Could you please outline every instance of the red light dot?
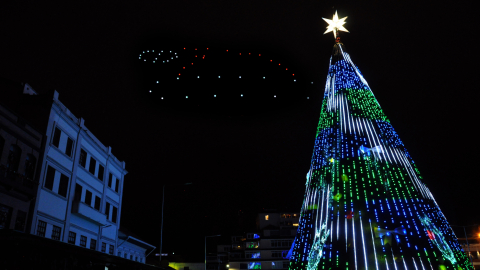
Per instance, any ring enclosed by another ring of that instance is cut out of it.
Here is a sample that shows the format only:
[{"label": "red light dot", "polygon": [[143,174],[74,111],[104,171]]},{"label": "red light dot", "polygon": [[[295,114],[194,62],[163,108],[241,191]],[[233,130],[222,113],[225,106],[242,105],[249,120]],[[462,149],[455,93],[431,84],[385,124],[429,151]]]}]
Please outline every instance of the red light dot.
[{"label": "red light dot", "polygon": [[279,62],[279,67],[281,65]]},{"label": "red light dot", "polygon": [[288,68],[285,69],[288,70]]},{"label": "red light dot", "polygon": [[209,48],[205,48],[208,50],[209,50]]},{"label": "red light dot", "polygon": [[261,54],[258,55],[261,56]]},{"label": "red light dot", "polygon": [[190,64],[193,65],[193,63]]},{"label": "red light dot", "polygon": [[292,74],[293,77],[295,74]]},{"label": "red light dot", "polygon": [[251,53],[248,54],[251,55]]},{"label": "red light dot", "polygon": [[194,56],[197,57],[197,55]]},{"label": "red light dot", "polygon": [[270,60],[271,63],[273,60]]},{"label": "red light dot", "polygon": [[241,55],[241,53],[238,54]]},{"label": "red light dot", "polygon": [[197,48],[194,49],[197,50]]},{"label": "red light dot", "polygon": [[185,69],[185,67],[182,68]]},{"label": "red light dot", "polygon": [[179,73],[178,75],[180,76],[182,74]]},{"label": "red light dot", "polygon": [[225,51],[228,52],[228,49]]}]

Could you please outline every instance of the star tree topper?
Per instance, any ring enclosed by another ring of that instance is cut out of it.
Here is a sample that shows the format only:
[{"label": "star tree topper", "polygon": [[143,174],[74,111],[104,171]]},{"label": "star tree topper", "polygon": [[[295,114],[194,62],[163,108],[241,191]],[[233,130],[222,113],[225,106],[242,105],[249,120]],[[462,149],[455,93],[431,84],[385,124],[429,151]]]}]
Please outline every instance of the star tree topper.
[{"label": "star tree topper", "polygon": [[337,10],[332,20],[324,18],[321,18],[324,20],[329,24],[326,31],[323,33],[325,34],[333,31],[335,39],[336,37],[337,31],[342,31],[349,32],[348,30],[343,27],[343,26],[346,22],[344,21],[346,20],[348,16],[345,17],[341,19],[338,19],[338,17]]}]

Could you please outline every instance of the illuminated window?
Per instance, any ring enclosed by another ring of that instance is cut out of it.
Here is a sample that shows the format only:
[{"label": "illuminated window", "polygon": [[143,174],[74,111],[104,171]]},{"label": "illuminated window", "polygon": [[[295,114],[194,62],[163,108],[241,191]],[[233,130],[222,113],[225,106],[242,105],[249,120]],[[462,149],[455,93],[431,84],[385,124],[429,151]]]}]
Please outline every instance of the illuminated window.
[{"label": "illuminated window", "polygon": [[293,223],[293,226],[298,227],[299,225],[299,223]]},{"label": "illuminated window", "polygon": [[269,220],[269,215],[265,215],[265,220]]}]

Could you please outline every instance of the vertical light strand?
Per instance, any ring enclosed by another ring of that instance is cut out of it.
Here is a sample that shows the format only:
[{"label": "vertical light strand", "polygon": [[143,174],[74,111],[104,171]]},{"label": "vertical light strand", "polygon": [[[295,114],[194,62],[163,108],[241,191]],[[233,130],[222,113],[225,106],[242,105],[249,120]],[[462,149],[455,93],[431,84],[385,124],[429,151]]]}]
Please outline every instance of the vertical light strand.
[{"label": "vertical light strand", "polygon": [[379,269],[378,267],[378,263],[376,253],[375,244],[373,231],[371,221],[369,218],[369,222],[371,231],[372,241],[372,245],[374,250],[375,264],[377,270]]}]

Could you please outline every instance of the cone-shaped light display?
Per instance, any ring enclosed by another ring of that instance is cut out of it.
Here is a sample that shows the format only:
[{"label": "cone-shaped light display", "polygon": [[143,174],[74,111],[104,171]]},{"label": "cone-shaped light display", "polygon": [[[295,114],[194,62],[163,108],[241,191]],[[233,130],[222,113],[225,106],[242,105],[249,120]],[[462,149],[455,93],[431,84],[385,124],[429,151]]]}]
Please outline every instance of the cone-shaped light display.
[{"label": "cone-shaped light display", "polygon": [[402,270],[473,269],[430,191],[425,185],[415,164],[375,98],[368,84],[337,38],[331,58],[310,169],[307,175],[305,195],[297,234],[290,253],[290,270],[342,269],[379,270]]}]

